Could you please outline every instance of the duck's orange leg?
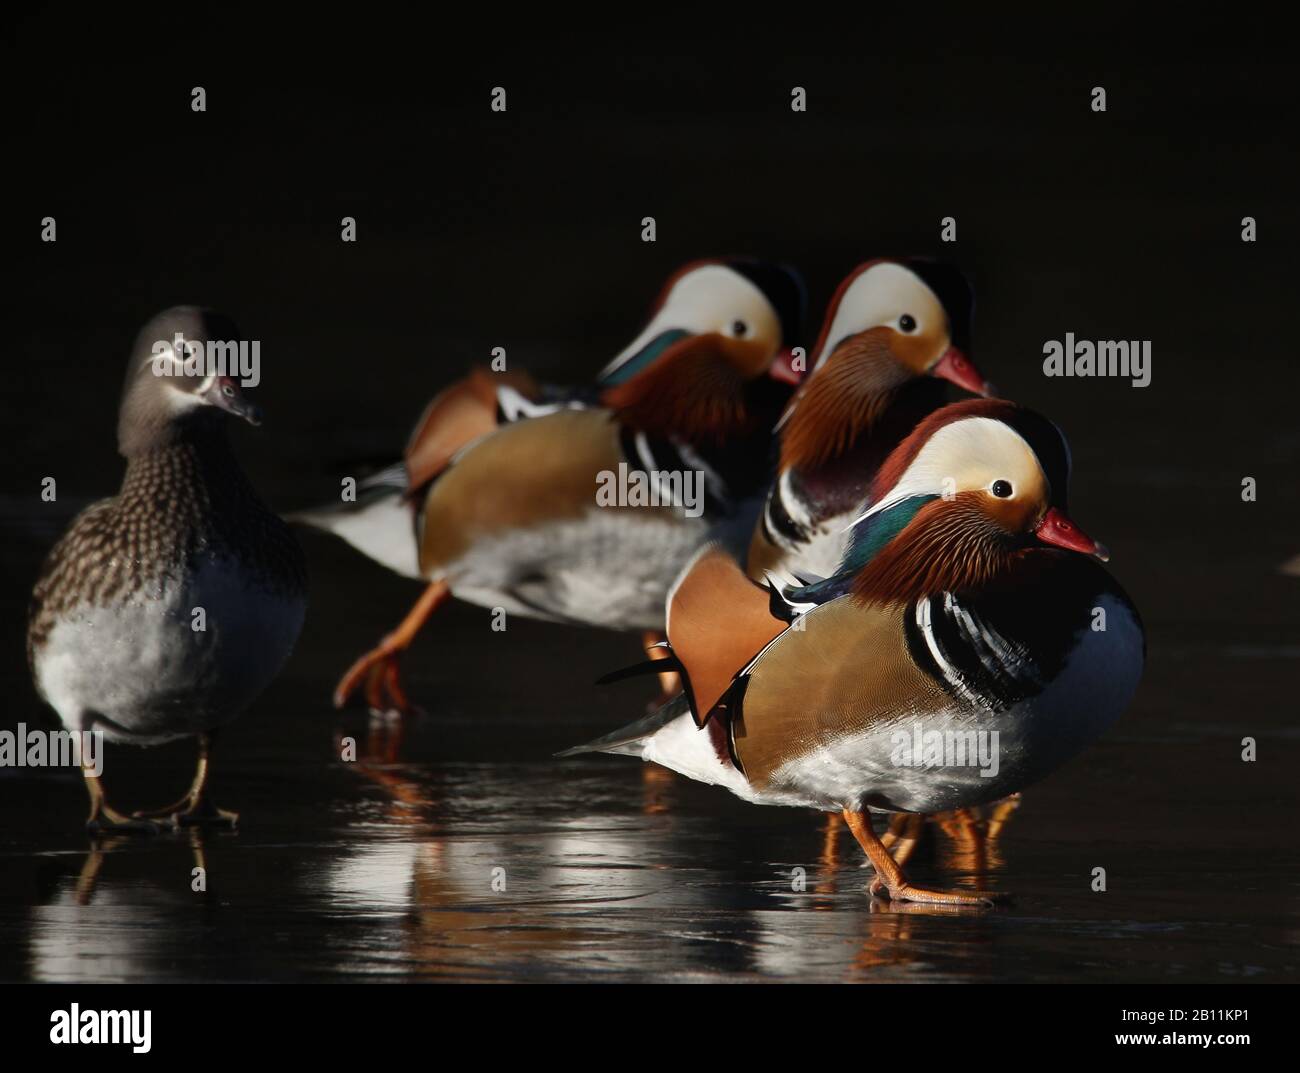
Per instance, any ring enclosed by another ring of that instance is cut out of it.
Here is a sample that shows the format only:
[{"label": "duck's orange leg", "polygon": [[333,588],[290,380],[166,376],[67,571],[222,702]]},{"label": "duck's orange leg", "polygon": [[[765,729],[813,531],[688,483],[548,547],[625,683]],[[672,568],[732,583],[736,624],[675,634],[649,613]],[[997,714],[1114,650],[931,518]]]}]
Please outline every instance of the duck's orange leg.
[{"label": "duck's orange leg", "polygon": [[430,583],[414,606],[397,628],[385,636],[377,646],[354,662],[336,686],[333,697],[334,707],[343,708],[364,677],[366,681],[366,700],[373,710],[395,709],[406,715],[414,710],[400,684],[398,660],[436,608],[451,594],[446,582],[441,580]]},{"label": "duck's orange leg", "polygon": [[925,819],[924,815],[913,813],[892,813],[890,817],[888,828],[880,838],[881,843],[889,852],[900,867],[904,865],[913,853],[924,832]]},{"label": "duck's orange leg", "polygon": [[932,890],[912,886],[900,867],[873,831],[869,814],[845,809],[843,813],[844,819],[873,865],[877,874],[868,888],[873,895],[885,892],[891,899],[945,905],[989,906],[996,900],[1004,899],[1007,895],[993,892],[952,890],[946,891]]},{"label": "duck's orange leg", "polygon": [[1010,819],[1011,815],[1021,806],[1021,793],[1016,793],[992,805],[986,823],[986,836],[989,842],[996,842],[1000,836],[1003,828]]}]

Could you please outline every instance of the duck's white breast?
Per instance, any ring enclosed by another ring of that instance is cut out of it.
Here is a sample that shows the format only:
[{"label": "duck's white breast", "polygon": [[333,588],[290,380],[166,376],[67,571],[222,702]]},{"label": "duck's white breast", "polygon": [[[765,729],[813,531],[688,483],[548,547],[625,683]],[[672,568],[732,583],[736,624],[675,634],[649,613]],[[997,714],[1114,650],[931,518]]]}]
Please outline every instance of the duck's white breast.
[{"label": "duck's white breast", "polygon": [[[287,658],[299,634],[305,611],[305,600],[272,593],[251,580],[235,560],[213,558],[187,578],[158,580],[108,606],[82,606],[59,617],[35,660],[38,687],[70,729],[103,729],[110,739],[149,744],[210,729],[234,718],[270,683]],[[96,713],[110,722],[86,722]]]}]

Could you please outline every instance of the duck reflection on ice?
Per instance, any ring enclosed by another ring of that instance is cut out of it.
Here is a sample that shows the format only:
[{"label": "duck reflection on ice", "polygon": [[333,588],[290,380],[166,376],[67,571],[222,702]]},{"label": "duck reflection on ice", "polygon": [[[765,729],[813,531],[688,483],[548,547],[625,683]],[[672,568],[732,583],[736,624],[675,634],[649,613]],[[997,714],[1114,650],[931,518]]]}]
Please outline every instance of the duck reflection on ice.
[{"label": "duck reflection on ice", "polygon": [[[946,872],[981,877],[1002,870],[1005,864],[999,845],[1000,837],[1010,817],[1021,803],[1018,794],[990,805],[967,808],[929,815],[900,813],[890,814],[887,828],[879,838],[900,866],[905,865],[928,836],[942,834],[945,840],[933,839],[938,868]],[[827,813],[822,829],[823,835],[819,880],[813,889],[819,894],[828,895],[836,892],[838,875],[842,867],[840,834],[847,829],[839,814]],[[851,855],[852,867],[870,869],[869,861],[858,863],[857,855]],[[924,911],[924,907],[913,906],[910,911]],[[873,904],[873,911],[879,911],[883,906]],[[833,908],[829,904],[817,908]]]},{"label": "duck reflection on ice", "polygon": [[[26,942],[32,979],[88,982],[148,979],[355,978],[696,980],[701,979],[892,979],[918,971],[942,939],[910,915],[943,912],[939,907],[873,901],[862,896],[868,877],[840,819],[790,811],[756,812],[654,765],[615,770],[587,760],[564,765],[558,781],[552,763],[405,764],[400,721],[346,727],[356,742],[357,760],[345,765],[328,824],[305,835],[295,822],[221,835],[194,830],[146,843],[121,837],[96,840],[71,869],[52,856],[43,903],[33,909]],[[900,820],[886,836],[897,853],[970,882],[1002,867],[996,844],[1002,816],[970,813]],[[293,903],[295,916],[268,944],[238,941],[269,903]],[[203,868],[207,890],[192,889],[193,869]],[[792,890],[791,873],[803,867],[807,887]],[[345,730],[335,730],[339,756]]]},{"label": "duck reflection on ice", "polygon": [[[139,842],[124,835],[94,838],[76,876],[56,875],[42,903],[32,907],[28,944],[32,980],[43,982],[113,982],[163,976],[174,959],[177,940],[173,921],[191,915],[196,904],[215,904],[202,831],[191,827],[176,839],[176,882],[142,881],[128,863]],[[172,851],[158,842],[145,852]],[[165,919],[170,926],[158,926]]]},{"label": "duck reflection on ice", "polygon": [[[816,975],[843,978],[861,974],[870,966],[904,966],[911,957],[899,942],[907,910],[936,913],[935,907],[875,904],[861,897],[866,880],[855,853],[840,855],[841,821],[832,816],[819,837],[812,823],[786,824],[784,858],[807,863],[807,891],[790,890],[790,864],[774,865],[765,857],[767,826],[735,826],[730,816],[701,816],[688,797],[709,792],[655,765],[618,773],[582,762],[567,768],[559,788],[547,764],[404,764],[387,724],[371,724],[371,733],[358,737],[359,760],[347,767],[366,787],[348,822],[349,836],[339,854],[311,879],[307,897],[340,912],[385,918],[381,954],[370,934],[366,951],[350,950],[373,971],[466,979],[607,974],[621,978],[690,979],[732,974],[791,978],[816,968]],[[974,813],[910,819],[891,836],[908,855],[930,832],[944,870],[970,874],[1002,866],[993,846],[1001,820]],[[632,779],[643,787],[639,800],[626,792]],[[735,843],[755,851],[732,857]],[[643,951],[643,960],[626,956],[629,949]]]},{"label": "duck reflection on ice", "polygon": [[[637,850],[635,831],[618,836],[609,832],[527,831],[536,809],[537,786],[522,786],[510,774],[477,765],[462,778],[457,771],[400,764],[401,723],[373,723],[352,771],[379,793],[378,812],[367,812],[363,822],[377,837],[354,843],[319,876],[319,889],[309,892],[338,908],[402,914],[401,931],[387,935],[398,947],[387,952],[383,962],[394,971],[460,978],[502,978],[503,971],[536,962],[553,964],[590,945],[592,937],[565,921],[565,911],[574,903],[574,884],[565,880],[576,858],[586,861],[611,856],[629,860]],[[634,873],[615,866],[599,882],[602,900],[638,897],[642,890],[626,882]],[[501,818],[523,819],[523,841],[517,822],[501,823]]]}]

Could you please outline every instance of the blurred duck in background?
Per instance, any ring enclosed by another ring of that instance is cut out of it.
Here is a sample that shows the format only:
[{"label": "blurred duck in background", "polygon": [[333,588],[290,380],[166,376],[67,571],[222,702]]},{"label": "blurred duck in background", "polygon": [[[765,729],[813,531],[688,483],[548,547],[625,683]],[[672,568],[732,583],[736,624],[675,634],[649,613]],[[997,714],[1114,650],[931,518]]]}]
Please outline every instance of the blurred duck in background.
[{"label": "blurred duck in background", "polygon": [[412,710],[399,676],[399,659],[435,609],[449,597],[534,618],[650,633],[647,642],[662,637],[664,599],[681,569],[710,538],[743,547],[768,482],[771,430],[789,398],[792,378],[789,350],[798,340],[805,298],[801,281],[789,268],[733,258],[691,263],[670,278],[641,333],[603,369],[594,387],[573,391],[539,388],[526,377],[474,373],[435,396],[417,426],[401,462],[361,484],[355,502],[332,504],[291,518],[338,535],[384,565],[427,586],[405,620],[346,671],[333,696],[341,708],[360,686],[372,710]]}]

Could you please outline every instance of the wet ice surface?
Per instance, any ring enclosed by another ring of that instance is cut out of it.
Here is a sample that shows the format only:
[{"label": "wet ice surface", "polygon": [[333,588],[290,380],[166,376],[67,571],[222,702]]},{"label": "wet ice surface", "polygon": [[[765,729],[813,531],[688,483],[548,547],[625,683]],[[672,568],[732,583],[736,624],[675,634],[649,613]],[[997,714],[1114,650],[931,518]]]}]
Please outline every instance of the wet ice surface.
[{"label": "wet ice surface", "polygon": [[[1229,727],[1128,728],[1031,792],[992,843],[933,828],[909,868],[920,882],[1013,890],[1018,900],[994,911],[944,911],[871,900],[861,854],[847,831],[810,812],[755,807],[625,757],[548,761],[549,752],[598,728],[551,710],[543,715],[444,711],[398,726],[355,713],[338,715],[292,676],[269,697],[275,717],[236,726],[217,761],[218,802],[243,812],[240,830],[92,841],[78,830],[84,804],[76,777],[9,775],[0,781],[0,970],[5,978],[53,981],[206,980],[788,980],[821,981],[1291,980],[1295,977],[1297,852],[1287,824],[1295,806],[1286,772],[1297,756],[1295,735],[1273,739],[1274,759],[1246,770]],[[183,746],[109,754],[106,778],[120,804],[136,807],[172,796],[188,777],[189,751]],[[345,734],[358,741],[357,763],[336,760]],[[1153,778],[1153,759],[1173,752],[1179,764]],[[1107,892],[1090,890],[1093,867],[1107,869]],[[206,868],[207,892],[190,889],[195,866]],[[441,676],[431,669],[411,676],[422,687]],[[523,675],[505,676],[528,692]]]},{"label": "wet ice surface", "polygon": [[[947,911],[870,900],[862,855],[849,834],[809,811],[757,807],[625,757],[555,759],[550,755],[639,716],[647,699],[643,680],[594,689],[594,676],[639,659],[636,638],[511,619],[506,633],[493,633],[489,612],[453,603],[437,613],[406,659],[408,689],[429,713],[402,726],[330,708],[336,676],[416,599],[418,587],[381,572],[326,537],[306,535],[313,603],[300,644],[283,677],[222,741],[213,766],[216,803],[241,812],[240,830],[92,842],[82,831],[86,797],[76,774],[0,770],[0,979],[53,981],[352,980],[1245,981],[1295,981],[1299,931],[1296,773],[1300,759],[1293,700],[1300,660],[1294,621],[1297,580],[1275,574],[1286,540],[1242,550],[1221,532],[1222,564],[1207,572],[1200,544],[1156,541],[1163,506],[1133,493],[1094,525],[1118,550],[1114,567],[1144,613],[1151,642],[1148,670],[1132,709],[1099,744],[1027,793],[992,843],[933,828],[907,868],[918,883],[1011,890],[1016,902],[992,911]],[[20,661],[26,588],[53,530],[26,507],[5,522],[13,578],[3,591],[6,708],[0,728],[47,723]],[[152,807],[176,798],[191,778],[192,746],[184,742],[149,751],[109,747],[104,781],[119,808]],[[1242,736],[1258,738],[1258,761],[1240,760]],[[358,762],[340,761],[342,737],[357,739]],[[190,888],[195,865],[206,868],[207,892]],[[1093,892],[1093,868],[1105,868],[1107,891]]]},{"label": "wet ice surface", "polygon": [[[1289,979],[1294,958],[1294,852],[1203,854],[1122,817],[1062,815],[1063,795],[1028,799],[984,864],[985,881],[1020,895],[1014,906],[990,912],[945,912],[873,902],[862,891],[868,874],[848,834],[826,835],[823,819],[798,813],[751,811],[652,768],[575,762],[557,773],[540,764],[384,765],[315,777],[301,769],[286,777],[264,764],[245,764],[227,788],[243,787],[250,817],[240,833],[109,841],[96,852],[72,832],[33,854],[12,837],[5,845],[3,921],[6,977],[61,981],[314,979],[581,980],[799,979],[824,981]],[[916,865],[917,876],[970,884],[975,863],[945,838]],[[1088,866],[1108,867],[1109,893],[1090,893]],[[190,891],[190,870],[201,862],[208,871],[207,893]],[[277,789],[292,794],[293,807],[272,812]],[[796,866],[807,871],[806,891],[791,890]],[[1232,871],[1244,864],[1254,872],[1243,886]]]}]

